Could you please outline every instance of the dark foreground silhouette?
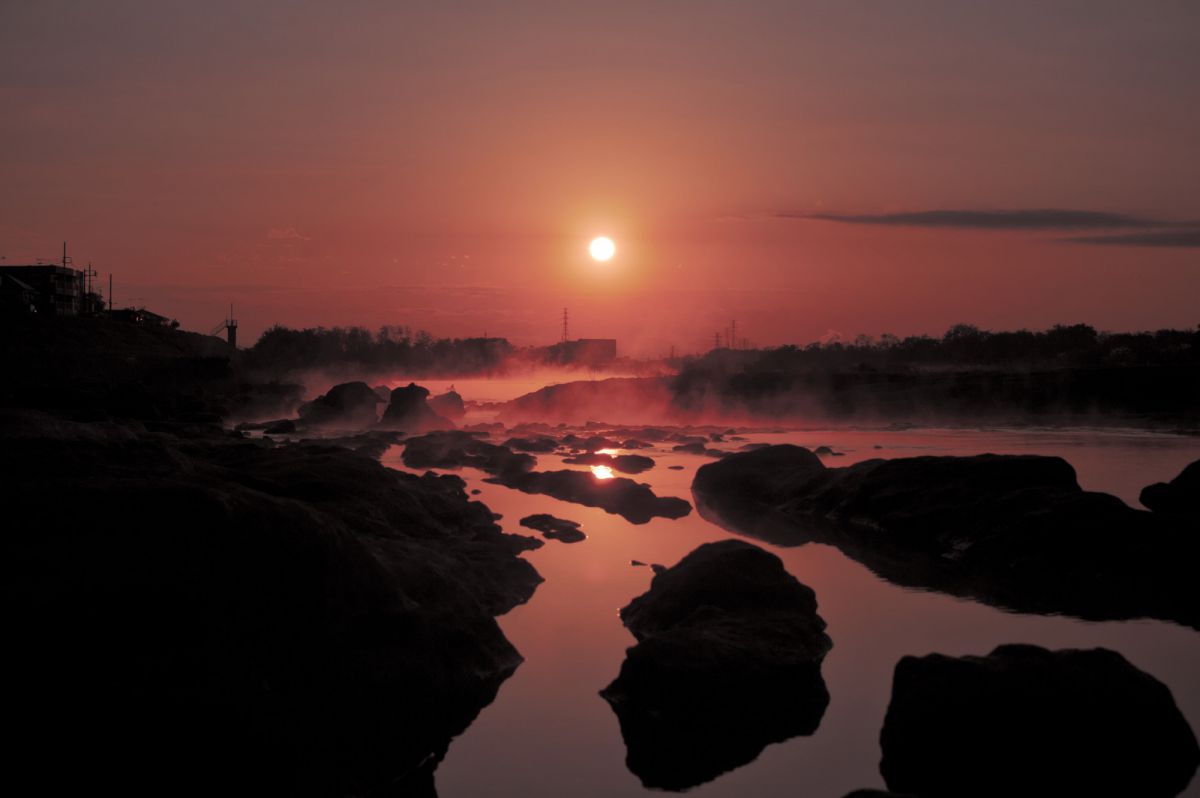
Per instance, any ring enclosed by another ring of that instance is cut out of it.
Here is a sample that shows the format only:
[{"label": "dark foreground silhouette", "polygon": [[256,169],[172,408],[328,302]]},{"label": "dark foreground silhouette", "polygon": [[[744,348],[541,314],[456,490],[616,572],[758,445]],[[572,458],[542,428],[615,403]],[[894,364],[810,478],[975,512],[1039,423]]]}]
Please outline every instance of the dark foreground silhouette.
[{"label": "dark foreground silhouette", "polygon": [[2,537],[5,719],[10,730],[4,775],[10,787],[35,782],[40,793],[116,789],[126,793],[432,795],[432,774],[451,738],[465,728],[522,660],[493,619],[530,597],[541,577],[518,554],[541,541],[502,533],[485,506],[468,501],[458,477],[401,474],[344,447],[245,441],[211,426],[159,425],[152,430],[134,421],[81,424],[28,412],[4,411],[0,418],[5,533]]},{"label": "dark foreground silhouette", "polygon": [[1093,795],[1171,797],[1186,789],[1200,761],[1196,738],[1165,685],[1132,665],[1119,654],[1106,649],[1050,651],[1031,645],[1004,645],[985,657],[950,657],[939,654],[904,658],[896,665],[892,694],[881,736],[882,758],[880,769],[890,790],[923,798]]},{"label": "dark foreground silhouette", "polygon": [[1066,613],[1093,620],[1153,617],[1200,628],[1200,584],[1193,575],[1200,544],[1194,524],[1176,516],[1135,510],[1111,495],[1082,491],[1069,464],[1060,458],[1033,456],[920,457],[865,461],[845,468],[826,468],[816,455],[801,447],[782,445],[728,456],[697,470],[692,491],[701,515],[730,529],[781,545],[827,542],[896,584],[938,590],[1025,612]]},{"label": "dark foreground silhouette", "polygon": [[672,567],[656,571],[650,589],[621,610],[620,617],[639,642],[627,651],[618,677],[601,692],[617,715],[627,748],[627,766],[648,788],[686,790],[754,760],[766,745],[816,731],[830,698],[819,669],[831,645],[812,590],[787,573],[778,557],[743,541],[729,540],[700,546]]}]

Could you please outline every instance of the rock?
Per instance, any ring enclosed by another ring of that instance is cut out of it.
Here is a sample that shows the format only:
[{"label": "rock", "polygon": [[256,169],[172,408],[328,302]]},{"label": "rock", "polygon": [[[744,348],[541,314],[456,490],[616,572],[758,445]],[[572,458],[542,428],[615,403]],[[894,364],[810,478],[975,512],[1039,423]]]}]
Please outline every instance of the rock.
[{"label": "rock", "polygon": [[436,412],[430,407],[427,399],[430,391],[411,382],[406,386],[396,388],[391,391],[390,401],[379,424],[390,429],[400,430],[412,435],[438,430],[454,429],[454,423]]},{"label": "rock", "polygon": [[834,451],[828,446],[818,446],[813,450],[816,455],[821,456],[829,456],[834,454]]},{"label": "rock", "polygon": [[534,514],[523,518],[518,522],[523,526],[540,531],[546,538],[559,540],[565,543],[573,543],[583,541],[587,536],[579,529],[580,523],[564,519],[560,519],[548,514]]},{"label": "rock", "polygon": [[1139,497],[1141,504],[1156,513],[1200,518],[1200,459],[1189,465],[1169,483],[1155,483],[1143,489]]},{"label": "rock", "polygon": [[471,495],[479,495],[481,494],[481,490],[479,489],[472,489],[470,492]]},{"label": "rock", "polygon": [[529,454],[515,453],[508,448],[481,440],[475,434],[462,431],[441,431],[407,439],[402,457],[405,464],[411,468],[457,469],[463,467],[472,467],[497,475],[512,475],[530,471],[536,464],[536,459]]},{"label": "rock", "polygon": [[382,430],[374,430],[367,432],[345,436],[302,439],[297,444],[303,446],[335,446],[347,448],[377,460],[392,446],[400,442],[400,433]]},{"label": "rock", "polygon": [[538,453],[553,453],[558,447],[558,441],[553,438],[544,436],[525,438],[516,437],[510,438],[502,444],[515,451]]},{"label": "rock", "polygon": [[452,388],[445,393],[428,399],[428,406],[436,414],[446,419],[453,421],[461,420],[466,414],[465,404],[461,395]]},{"label": "rock", "polygon": [[627,766],[648,788],[678,790],[694,787],[755,759],[767,744],[815,732],[830,698],[819,669],[832,644],[817,613],[815,593],[787,573],[778,557],[743,541],[728,540],[701,545],[674,566],[656,572],[649,590],[621,610],[621,619],[639,642],[627,651],[618,677],[600,693],[616,712],[627,748]]},{"label": "rock", "polygon": [[263,429],[264,434],[271,435],[284,435],[293,434],[298,430],[295,422],[289,419],[281,419],[267,424]]},{"label": "rock", "polygon": [[772,444],[753,442],[751,443],[746,443],[739,447],[739,451],[754,451],[770,447]]},{"label": "rock", "polygon": [[689,443],[674,445],[672,449],[675,452],[690,454],[705,454],[706,450],[705,444],[701,442],[693,442]]},{"label": "rock", "polygon": [[814,541],[832,544],[887,579],[901,585],[939,590],[1024,612],[1066,613],[1093,620],[1151,617],[1172,620],[1200,629],[1200,588],[1190,566],[1200,554],[1200,538],[1176,519],[1130,508],[1114,496],[1081,490],[1070,465],[1060,458],[1032,456],[923,457],[867,460],[844,468],[826,468],[815,454],[796,446],[777,446],[735,455],[697,469],[692,492],[703,517],[747,535],[788,546]]},{"label": "rock", "polygon": [[650,444],[640,440],[631,438],[625,440],[621,443],[619,448],[629,450],[651,448]]},{"label": "rock", "polygon": [[939,654],[903,658],[896,667],[891,698],[881,736],[881,772],[890,790],[925,796],[952,796],[1081,795],[1176,796],[1188,786],[1200,761],[1196,739],[1165,684],[1132,666],[1122,655],[1106,649],[1050,651],[1031,645],[1004,645],[985,657],[951,657]]},{"label": "rock", "polygon": [[684,470],[684,466],[680,465],[672,465],[667,467],[670,470]]},{"label": "rock", "polygon": [[607,465],[620,473],[637,474],[654,467],[655,462],[652,458],[640,455],[609,455],[597,453],[587,453],[563,459],[563,463],[583,465]]},{"label": "rock", "polygon": [[3,429],[0,450],[6,520],[0,553],[6,568],[0,617],[5,629],[6,721],[22,732],[7,744],[6,780],[11,784],[35,783],[52,792],[72,786],[142,795],[163,790],[216,795],[236,783],[239,793],[316,795],[431,794],[432,773],[452,738],[462,732],[521,661],[493,618],[530,598],[541,577],[519,554],[541,541],[502,533],[482,504],[467,501],[460,478],[402,474],[344,448],[324,445],[274,447],[195,427],[186,437],[129,426],[26,420],[15,437]]},{"label": "rock", "polygon": [[509,473],[489,480],[526,493],[548,495],[561,500],[602,509],[609,513],[619,515],[634,524],[645,524],[655,517],[674,519],[686,516],[691,510],[691,505],[685,500],[672,497],[658,497],[648,485],[625,478],[598,479],[590,473],[573,470],[560,470],[545,472]]},{"label": "rock", "polygon": [[376,406],[380,400],[373,390],[364,382],[352,382],[335,385],[325,394],[299,407],[299,422],[305,426],[330,426],[348,429],[364,428],[374,426],[377,421]]},{"label": "rock", "polygon": [[644,562],[635,559],[630,561],[631,566],[638,567],[645,567],[647,564]]}]

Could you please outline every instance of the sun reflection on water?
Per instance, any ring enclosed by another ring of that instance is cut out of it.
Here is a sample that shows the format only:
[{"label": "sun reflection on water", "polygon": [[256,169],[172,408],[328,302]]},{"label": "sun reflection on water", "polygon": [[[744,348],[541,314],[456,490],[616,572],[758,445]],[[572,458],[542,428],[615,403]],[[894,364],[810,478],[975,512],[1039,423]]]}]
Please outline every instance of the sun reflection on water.
[{"label": "sun reflection on water", "polygon": [[602,465],[594,465],[590,467],[595,478],[602,480],[606,480],[614,478],[614,472],[610,466]]}]

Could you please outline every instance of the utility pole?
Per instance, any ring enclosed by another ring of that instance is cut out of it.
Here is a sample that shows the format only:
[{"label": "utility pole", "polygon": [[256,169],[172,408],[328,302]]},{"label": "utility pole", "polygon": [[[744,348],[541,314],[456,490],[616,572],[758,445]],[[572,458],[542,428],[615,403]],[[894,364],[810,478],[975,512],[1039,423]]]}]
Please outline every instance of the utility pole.
[{"label": "utility pole", "polygon": [[562,343],[566,344],[569,338],[568,309],[564,307],[562,318]]},{"label": "utility pole", "polygon": [[108,300],[110,314],[113,310],[113,277],[111,272],[109,275],[109,283]]},{"label": "utility pole", "polygon": [[737,341],[738,341],[736,329],[736,319],[731,320],[731,335],[730,333],[731,348],[737,349]]}]

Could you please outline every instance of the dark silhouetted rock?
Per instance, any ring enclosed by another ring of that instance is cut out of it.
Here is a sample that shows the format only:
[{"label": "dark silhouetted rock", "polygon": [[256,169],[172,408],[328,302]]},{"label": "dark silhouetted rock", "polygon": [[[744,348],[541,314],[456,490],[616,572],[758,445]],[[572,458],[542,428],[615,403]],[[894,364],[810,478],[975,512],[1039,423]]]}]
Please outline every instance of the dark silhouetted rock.
[{"label": "dark silhouetted rock", "polygon": [[1146,507],[1156,513],[1189,517],[1200,518],[1200,459],[1188,465],[1182,472],[1169,483],[1156,483],[1148,486],[1141,491],[1139,501]]},{"label": "dark silhouetted rock", "polygon": [[641,473],[654,467],[655,461],[650,457],[639,455],[611,455],[596,453],[585,453],[569,458],[564,458],[563,463],[583,465],[606,465],[621,473],[634,474]]},{"label": "dark silhouetted rock", "polygon": [[1134,667],[1118,653],[1104,649],[1051,651],[1031,645],[1004,645],[985,657],[950,657],[938,654],[903,658],[896,666],[891,699],[881,735],[882,760],[880,769],[889,789],[925,797],[976,796],[980,798],[1010,798],[1021,795],[1099,795],[1160,797],[1176,796],[1187,787],[1200,761],[1200,747],[1166,685]]},{"label": "dark silhouetted rock", "polygon": [[815,593],[787,573],[778,557],[748,543],[729,540],[701,545],[673,567],[657,571],[649,590],[621,610],[622,620],[639,642],[627,651],[618,678],[600,693],[616,712],[627,748],[627,765],[646,787],[683,791],[754,760],[766,745],[816,731],[830,698],[819,669],[832,644],[817,610]]},{"label": "dark silhouetted rock", "polygon": [[540,531],[546,538],[559,540],[565,543],[582,542],[587,536],[579,529],[580,523],[558,518],[548,514],[534,514],[522,518],[519,522],[522,526]]},{"label": "dark silhouetted rock", "polygon": [[557,449],[559,444],[555,438],[543,436],[525,438],[517,437],[510,438],[503,444],[514,451],[537,453],[552,453]]},{"label": "dark silhouetted rock", "polygon": [[1200,585],[1192,568],[1200,553],[1200,537],[1177,519],[1132,509],[1112,495],[1082,491],[1069,464],[1060,458],[1033,456],[922,457],[864,461],[844,468],[826,468],[815,454],[799,447],[787,445],[733,455],[697,470],[692,492],[703,517],[734,530],[781,545],[796,545],[813,541],[829,543],[896,584],[939,590],[1025,612],[1066,613],[1094,620],[1153,617],[1200,627]]},{"label": "dark silhouetted rock", "polygon": [[353,429],[374,426],[377,421],[376,405],[381,401],[375,392],[364,382],[352,382],[335,385],[325,394],[299,407],[299,420],[303,426],[327,426]]},{"label": "dark silhouetted rock", "polygon": [[761,449],[768,448],[772,444],[752,442],[753,443],[746,443],[739,447],[739,451],[755,451]]},{"label": "dark silhouetted rock", "polygon": [[667,467],[670,470],[684,470],[684,466],[680,465],[672,465]]},{"label": "dark silhouetted rock", "polygon": [[816,455],[821,456],[826,456],[833,455],[834,451],[828,446],[818,446],[813,450]]},{"label": "dark silhouetted rock", "polygon": [[445,393],[435,396],[428,400],[428,405],[431,410],[443,418],[453,421],[461,420],[466,414],[465,404],[461,395],[452,388]]},{"label": "dark silhouetted rock", "polygon": [[264,434],[273,435],[284,435],[293,434],[298,430],[295,422],[289,419],[281,419],[267,424],[263,429]]},{"label": "dark silhouetted rock", "polygon": [[309,446],[337,446],[344,447],[377,460],[392,446],[398,444],[401,438],[401,433],[379,429],[353,435],[317,438],[308,438],[298,441],[296,445]]},{"label": "dark silhouetted rock", "polygon": [[461,733],[521,661],[493,618],[529,598],[541,578],[519,554],[541,541],[502,533],[482,504],[467,501],[459,478],[403,474],[341,447],[316,444],[281,446],[232,438],[218,428],[179,428],[185,437],[128,425],[78,424],[27,416],[16,423],[0,422],[0,464],[6,521],[0,552],[5,568],[0,618],[6,632],[4,721],[21,733],[6,743],[6,784],[33,783],[50,792],[176,793],[213,795],[228,792],[303,795],[431,794],[432,773],[454,735]]},{"label": "dark silhouetted rock", "polygon": [[628,449],[626,450],[651,448],[650,444],[640,440],[630,438],[632,439],[627,439],[622,442],[619,448]]},{"label": "dark silhouetted rock", "polygon": [[407,439],[402,457],[405,464],[411,468],[457,469],[463,467],[472,467],[497,475],[519,474],[531,470],[536,464],[536,459],[529,454],[515,453],[508,448],[481,440],[476,434],[460,431],[441,431]]},{"label": "dark silhouetted rock", "polygon": [[454,423],[436,412],[430,406],[428,401],[429,391],[425,388],[412,383],[406,386],[394,388],[391,392],[390,401],[380,422],[381,426],[411,434],[419,434],[436,430],[454,429]]},{"label": "dark silhouetted rock", "polygon": [[703,455],[706,451],[706,445],[702,442],[690,442],[692,443],[679,444],[672,447],[675,452],[690,454],[696,454]]},{"label": "dark silhouetted rock", "polygon": [[645,524],[655,517],[674,519],[689,515],[691,504],[682,499],[671,497],[658,497],[648,485],[624,478],[599,479],[587,472],[572,470],[558,471],[521,473],[502,475],[493,481],[526,493],[548,495],[561,500],[602,509],[609,513],[619,515],[634,524]]}]

